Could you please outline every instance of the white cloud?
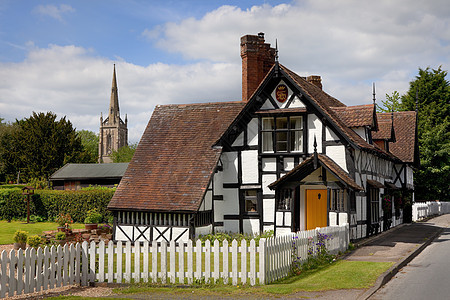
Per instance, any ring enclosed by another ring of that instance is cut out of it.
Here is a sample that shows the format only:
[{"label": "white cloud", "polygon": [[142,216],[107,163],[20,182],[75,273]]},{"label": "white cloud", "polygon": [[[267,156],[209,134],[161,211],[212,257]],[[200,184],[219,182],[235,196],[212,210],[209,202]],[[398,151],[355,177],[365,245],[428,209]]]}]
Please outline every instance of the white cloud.
[{"label": "white cloud", "polygon": [[[52,45],[44,49],[34,47],[29,53],[27,59],[19,63],[0,63],[0,102],[0,116],[8,121],[29,117],[33,111],[54,112],[59,117],[67,116],[77,129],[87,129],[98,133],[100,113],[107,113],[110,97],[113,62],[104,58],[93,56],[91,51],[80,47]],[[239,67],[233,64],[221,63],[214,64],[205,62],[182,66],[157,63],[144,67],[121,61],[116,64],[120,108],[122,119],[127,113],[129,124],[129,137],[131,142],[138,142],[155,105],[162,104],[238,100],[240,96],[240,88],[230,88],[230,86],[240,86],[240,77],[234,76],[240,72]]]},{"label": "white cloud", "polygon": [[69,5],[65,4],[62,4],[58,6],[60,7],[53,5],[39,5],[35,7],[34,12],[43,16],[49,16],[53,18],[62,22],[63,22],[63,14],[70,12],[74,12],[76,10]]},{"label": "white cloud", "polygon": [[[417,72],[418,67],[436,67],[442,64],[447,67],[449,63],[450,44],[449,7],[445,1],[355,1],[340,1],[310,0],[272,6],[268,5],[256,6],[245,10],[231,6],[223,6],[206,14],[200,19],[189,18],[177,23],[168,23],[146,31],[159,48],[182,54],[187,59],[231,62],[239,65],[239,37],[245,34],[255,34],[261,31],[266,32],[266,41],[274,44],[278,38],[280,62],[302,75],[317,74],[324,76],[324,88],[334,96],[349,104],[360,103],[363,89],[367,91],[367,97],[371,98],[371,82],[378,82],[377,86],[402,90],[407,89],[407,84]],[[403,78],[393,78],[387,74],[402,74]],[[382,90],[381,95],[392,92]],[[400,85],[395,85],[387,80],[392,80]]]}]

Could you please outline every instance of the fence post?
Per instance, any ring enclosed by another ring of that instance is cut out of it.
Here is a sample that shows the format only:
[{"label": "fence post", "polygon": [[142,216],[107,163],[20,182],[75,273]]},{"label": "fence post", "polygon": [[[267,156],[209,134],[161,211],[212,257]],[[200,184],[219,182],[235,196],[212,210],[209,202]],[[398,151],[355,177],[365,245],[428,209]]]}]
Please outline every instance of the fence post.
[{"label": "fence post", "polygon": [[3,298],[6,296],[7,286],[7,275],[6,277],[7,271],[7,265],[9,262],[9,261],[6,250],[3,250],[1,254],[1,259],[0,257],[1,263],[0,290],[0,297]]},{"label": "fence post", "polygon": [[261,238],[259,242],[258,253],[259,251],[259,284],[266,284],[266,240],[265,238]]}]

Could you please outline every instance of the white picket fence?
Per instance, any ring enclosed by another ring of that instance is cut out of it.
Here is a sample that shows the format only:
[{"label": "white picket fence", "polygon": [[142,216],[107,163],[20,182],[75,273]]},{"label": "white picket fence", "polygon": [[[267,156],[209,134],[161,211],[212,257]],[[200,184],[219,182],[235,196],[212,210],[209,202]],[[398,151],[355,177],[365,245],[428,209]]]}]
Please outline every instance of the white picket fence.
[{"label": "white picket fence", "polygon": [[426,218],[430,216],[439,215],[450,213],[450,202],[429,201],[431,202],[424,202],[414,203],[412,207],[412,219],[413,221],[417,221]]},{"label": "white picket fence", "polygon": [[[317,251],[318,233],[327,236],[326,243],[326,247],[329,252],[333,254],[346,251],[350,242],[349,235],[349,224],[319,228],[313,230],[303,231],[286,235],[278,236],[267,240],[266,245],[266,283],[270,283],[288,276],[294,259],[301,263],[305,262],[308,258],[308,252],[310,249],[314,255]],[[295,249],[295,253],[293,253],[292,249]]]},{"label": "white picket fence", "polygon": [[333,237],[327,243],[328,249],[333,253],[346,250],[349,242],[349,230],[348,225],[334,226],[266,239],[261,239],[258,246],[254,239],[248,243],[244,240],[239,244],[235,239],[230,246],[226,240],[221,246],[217,240],[212,244],[207,240],[203,246],[199,239],[195,244],[190,240],[186,243],[165,242],[121,243],[86,243],[69,245],[34,249],[4,251],[0,254],[0,298],[24,294],[75,284],[86,286],[91,282],[126,283],[135,282],[184,283],[191,284],[195,281],[230,283],[234,285],[243,284],[266,284],[287,276],[291,267],[293,242],[297,242],[296,255],[306,259],[308,247],[317,242],[317,232]]}]

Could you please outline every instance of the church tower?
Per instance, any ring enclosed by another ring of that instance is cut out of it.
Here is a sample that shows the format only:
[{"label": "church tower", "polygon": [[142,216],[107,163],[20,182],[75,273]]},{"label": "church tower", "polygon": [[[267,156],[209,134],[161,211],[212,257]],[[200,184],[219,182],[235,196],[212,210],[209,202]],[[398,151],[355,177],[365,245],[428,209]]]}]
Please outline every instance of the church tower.
[{"label": "church tower", "polygon": [[127,146],[128,144],[127,116],[125,116],[125,123],[120,117],[118,95],[118,91],[116,77],[115,64],[114,64],[112,84],[110,103],[108,115],[104,121],[102,114],[100,118],[99,143],[99,163],[112,163],[112,160],[110,156],[113,151],[117,151],[120,147]]}]

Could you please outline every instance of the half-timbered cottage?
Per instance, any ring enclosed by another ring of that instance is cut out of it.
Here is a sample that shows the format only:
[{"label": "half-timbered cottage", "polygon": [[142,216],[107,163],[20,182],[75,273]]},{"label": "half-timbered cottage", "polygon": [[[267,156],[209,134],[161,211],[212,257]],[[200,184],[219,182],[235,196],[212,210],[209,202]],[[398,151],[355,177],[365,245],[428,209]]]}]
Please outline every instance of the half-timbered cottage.
[{"label": "half-timbered cottage", "polygon": [[156,107],[126,172],[109,206],[114,214],[114,239],[135,241],[152,240],[185,240],[191,237],[216,231],[239,232],[251,234],[271,230],[278,234],[330,225],[350,223],[352,240],[379,232],[402,222],[401,201],[413,186],[412,170],[418,158],[415,112],[403,112],[391,114],[376,114],[375,103],[349,107],[322,90],[321,78],[317,76],[301,77],[278,62],[276,50],[264,41],[264,33],[248,35],[241,38],[242,76],[243,80],[242,101],[178,105],[162,105]]}]

